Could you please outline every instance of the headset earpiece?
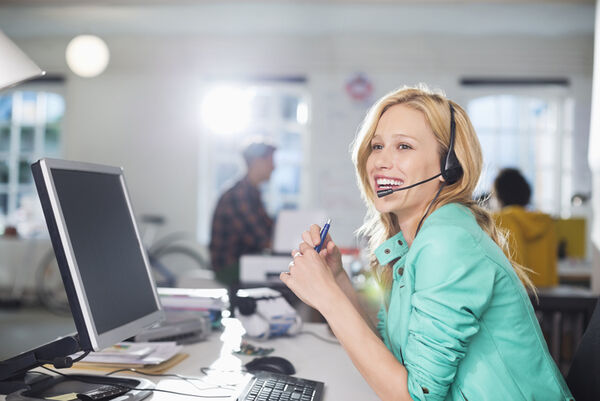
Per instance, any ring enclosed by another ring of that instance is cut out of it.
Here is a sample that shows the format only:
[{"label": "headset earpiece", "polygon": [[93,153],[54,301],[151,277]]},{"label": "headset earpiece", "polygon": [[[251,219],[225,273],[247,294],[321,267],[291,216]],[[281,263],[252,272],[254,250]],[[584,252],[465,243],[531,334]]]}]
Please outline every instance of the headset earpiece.
[{"label": "headset earpiece", "polygon": [[450,127],[451,131],[450,134],[450,141],[447,153],[441,158],[441,174],[448,186],[456,182],[462,177],[463,171],[454,150],[455,137],[456,125],[454,116],[455,110],[451,103],[450,105],[451,119]]}]

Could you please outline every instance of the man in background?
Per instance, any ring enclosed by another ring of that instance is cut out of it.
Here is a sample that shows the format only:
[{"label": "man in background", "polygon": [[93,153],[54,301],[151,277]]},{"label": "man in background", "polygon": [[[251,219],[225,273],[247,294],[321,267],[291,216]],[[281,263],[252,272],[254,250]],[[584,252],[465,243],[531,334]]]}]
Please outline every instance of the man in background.
[{"label": "man in background", "polygon": [[502,169],[494,182],[494,193],[502,209],[494,216],[497,225],[506,232],[514,261],[533,271],[528,274],[536,287],[550,287],[558,284],[557,260],[558,247],[555,223],[549,215],[540,212],[530,211],[526,209],[531,197],[531,188],[518,169],[510,168]]},{"label": "man in background", "polygon": [[239,260],[241,255],[260,252],[271,247],[273,228],[273,221],[267,214],[261,200],[259,185],[263,182],[268,181],[274,168],[273,155],[276,149],[272,144],[256,139],[246,145],[242,153],[247,166],[247,174],[223,194],[218,201],[213,215],[210,245],[211,264],[217,279],[224,284],[231,286],[239,283]]}]

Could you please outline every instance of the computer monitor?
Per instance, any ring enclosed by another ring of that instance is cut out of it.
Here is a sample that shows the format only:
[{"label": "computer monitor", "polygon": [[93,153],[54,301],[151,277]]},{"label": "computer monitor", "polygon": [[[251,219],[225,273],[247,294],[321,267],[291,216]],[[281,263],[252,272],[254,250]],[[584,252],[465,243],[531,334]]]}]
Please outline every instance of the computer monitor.
[{"label": "computer monitor", "polygon": [[77,331],[77,335],[69,336],[0,362],[0,382],[17,378],[30,369],[52,360],[70,355],[79,350],[96,351],[133,336],[162,319],[163,314],[145,251],[142,245],[121,168],[94,164],[52,159],[42,159],[32,165],[33,175]]}]

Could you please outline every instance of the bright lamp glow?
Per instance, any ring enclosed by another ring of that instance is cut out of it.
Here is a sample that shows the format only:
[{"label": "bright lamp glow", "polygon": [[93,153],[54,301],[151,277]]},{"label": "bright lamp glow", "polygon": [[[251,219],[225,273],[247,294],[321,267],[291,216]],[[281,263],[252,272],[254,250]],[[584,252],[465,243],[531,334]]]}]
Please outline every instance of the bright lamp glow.
[{"label": "bright lamp glow", "polygon": [[250,121],[251,113],[251,103],[254,93],[250,90],[231,85],[222,85],[214,88],[207,93],[202,101],[201,112],[201,117],[204,124],[207,128],[213,132],[221,134],[230,134],[240,132],[246,127]]},{"label": "bright lamp glow", "polygon": [[91,35],[80,35],[71,40],[66,49],[66,60],[69,67],[74,73],[82,77],[88,78],[97,76],[103,72],[107,66],[110,59],[109,50],[105,42],[99,37]]}]

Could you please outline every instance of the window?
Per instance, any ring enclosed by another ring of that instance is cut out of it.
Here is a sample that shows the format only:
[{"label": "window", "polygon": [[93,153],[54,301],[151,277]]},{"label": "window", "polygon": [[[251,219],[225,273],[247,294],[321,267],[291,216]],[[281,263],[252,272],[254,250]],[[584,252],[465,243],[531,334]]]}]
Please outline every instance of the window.
[{"label": "window", "polygon": [[482,177],[478,186],[478,193],[491,191],[494,180],[500,169],[507,167],[519,168],[532,186],[532,204],[534,208],[555,215],[569,211],[570,204],[572,164],[571,155],[573,132],[573,117],[574,102],[563,94],[550,92],[537,94],[532,90],[533,94],[499,94],[477,97],[468,102],[468,111],[482,146],[484,162]]},{"label": "window", "polygon": [[5,224],[16,225],[21,235],[27,236],[34,227],[43,222],[39,213],[39,206],[30,168],[31,163],[42,157],[60,157],[61,153],[62,122],[65,108],[63,97],[59,94],[43,91],[16,91],[0,94],[0,223],[0,229],[4,229]]},{"label": "window", "polygon": [[282,209],[298,208],[301,204],[301,193],[303,153],[308,136],[309,104],[305,82],[261,82],[214,85],[206,88],[202,105],[203,133],[200,143],[201,166],[200,173],[199,220],[198,224],[199,240],[204,243],[209,242],[212,213],[219,196],[245,173],[246,167],[241,154],[241,146],[248,137],[261,136],[271,139],[278,147],[274,157],[275,168],[269,181],[261,189],[264,204],[268,213],[274,217]]}]

